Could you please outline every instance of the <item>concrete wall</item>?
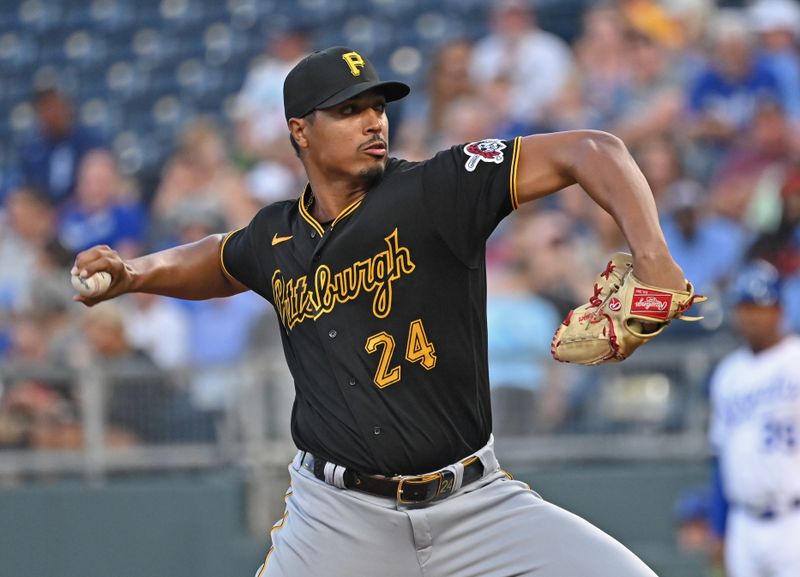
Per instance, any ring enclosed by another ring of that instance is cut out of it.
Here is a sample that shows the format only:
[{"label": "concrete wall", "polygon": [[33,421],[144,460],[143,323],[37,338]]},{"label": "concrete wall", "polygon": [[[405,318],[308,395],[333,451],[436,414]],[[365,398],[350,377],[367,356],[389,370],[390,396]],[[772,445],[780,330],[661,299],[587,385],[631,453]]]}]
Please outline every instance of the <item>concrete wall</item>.
[{"label": "concrete wall", "polygon": [[[246,491],[242,476],[235,472],[118,480],[94,487],[78,482],[57,482],[0,490],[0,577],[250,577],[261,562],[268,546],[267,535],[249,535],[246,526]],[[662,577],[700,577],[700,564],[680,557],[675,551],[670,514],[675,496],[683,487],[705,481],[706,471],[701,463],[651,466],[599,466],[552,470],[514,471],[516,477],[526,481],[545,498],[587,518],[628,545],[656,569]]]},{"label": "concrete wall", "polygon": [[75,483],[61,483],[0,491],[0,577],[205,577],[250,576],[254,574],[268,543],[266,535],[260,541],[247,535],[244,520],[244,494],[242,480],[234,475],[204,475],[118,481],[97,488]]}]

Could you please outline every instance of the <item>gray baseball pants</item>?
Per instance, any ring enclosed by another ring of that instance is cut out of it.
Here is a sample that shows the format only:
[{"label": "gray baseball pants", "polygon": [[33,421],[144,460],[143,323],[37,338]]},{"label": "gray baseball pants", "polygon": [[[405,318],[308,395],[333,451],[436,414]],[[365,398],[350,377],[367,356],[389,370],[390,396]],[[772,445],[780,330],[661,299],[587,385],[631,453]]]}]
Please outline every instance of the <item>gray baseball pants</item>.
[{"label": "gray baseball pants", "polygon": [[657,577],[644,563],[618,542],[583,519],[545,501],[522,482],[512,480],[499,468],[491,442],[477,454],[484,466],[484,477],[425,507],[409,508],[399,504],[393,499],[340,488],[317,479],[303,462],[303,453],[299,453],[290,466],[291,485],[286,494],[286,513],[271,530],[272,547],[255,577]]}]

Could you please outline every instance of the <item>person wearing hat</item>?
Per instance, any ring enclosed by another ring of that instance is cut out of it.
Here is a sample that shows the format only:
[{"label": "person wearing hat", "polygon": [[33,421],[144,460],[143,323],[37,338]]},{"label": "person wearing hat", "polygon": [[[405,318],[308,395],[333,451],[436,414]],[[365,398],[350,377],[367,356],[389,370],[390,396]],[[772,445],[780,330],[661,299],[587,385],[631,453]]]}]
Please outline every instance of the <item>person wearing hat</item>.
[{"label": "person wearing hat", "polygon": [[765,260],[754,260],[745,266],[734,281],[731,293],[735,325],[745,344],[720,361],[711,379],[710,398],[711,402],[710,441],[715,455],[714,472],[713,524],[717,534],[724,537],[725,566],[730,577],[754,577],[763,575],[786,577],[800,576],[800,421],[800,336],[786,332],[783,327],[779,272]]},{"label": "person wearing hat", "polygon": [[748,7],[748,16],[757,35],[759,51],[766,67],[772,71],[778,83],[782,106],[791,120],[795,123],[800,122],[800,57],[796,48],[800,35],[800,6],[796,0],[757,0]]},{"label": "person wearing hat", "polygon": [[352,48],[332,47],[306,56],[289,72],[284,84],[284,108],[289,135],[309,180],[299,199],[268,205],[245,228],[132,260],[123,260],[108,247],[96,247],[78,255],[75,268],[84,276],[107,270],[113,279],[106,293],[75,298],[88,306],[127,292],[148,292],[189,299],[217,298],[253,289],[276,307],[286,357],[296,386],[291,435],[300,450],[291,465],[286,514],[271,531],[272,545],[258,577],[311,575],[407,577],[415,575],[503,577],[534,574],[538,577],[653,577],[653,572],[629,550],[589,523],[549,503],[501,471],[493,450],[487,361],[485,241],[497,224],[519,205],[577,183],[617,220],[632,250],[638,279],[655,286],[684,291],[687,281],[667,250],[650,188],[620,140],[603,132],[581,131],[465,143],[443,151],[425,162],[409,162],[390,157],[386,105],[410,93],[405,83],[381,80],[369,60]]}]

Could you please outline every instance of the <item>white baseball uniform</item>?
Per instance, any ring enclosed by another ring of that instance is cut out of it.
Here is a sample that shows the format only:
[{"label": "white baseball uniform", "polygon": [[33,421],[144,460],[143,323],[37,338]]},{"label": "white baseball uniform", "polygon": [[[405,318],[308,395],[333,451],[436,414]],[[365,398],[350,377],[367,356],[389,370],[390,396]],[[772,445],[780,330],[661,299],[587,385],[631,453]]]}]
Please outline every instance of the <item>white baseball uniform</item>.
[{"label": "white baseball uniform", "polygon": [[730,577],[800,577],[800,335],[789,335],[769,349],[756,353],[745,347],[735,351],[723,360],[714,373],[711,384],[711,414],[710,441],[719,459],[723,490],[731,505],[727,521],[725,563]]}]

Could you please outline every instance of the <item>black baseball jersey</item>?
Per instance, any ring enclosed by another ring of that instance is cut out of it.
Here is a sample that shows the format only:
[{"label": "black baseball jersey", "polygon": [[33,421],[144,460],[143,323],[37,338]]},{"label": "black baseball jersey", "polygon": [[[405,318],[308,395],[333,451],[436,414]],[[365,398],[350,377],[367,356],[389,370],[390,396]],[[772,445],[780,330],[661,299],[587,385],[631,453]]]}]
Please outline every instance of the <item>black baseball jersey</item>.
[{"label": "black baseball jersey", "polygon": [[331,461],[366,473],[415,474],[442,468],[481,448],[490,438],[491,421],[487,352],[485,242],[500,220],[517,206],[516,175],[520,139],[511,141],[489,140],[453,147],[422,163],[389,159],[382,180],[326,227],[317,222],[305,208],[311,192],[308,186],[299,200],[275,203],[261,210],[247,227],[227,235],[221,247],[222,270],[274,304],[280,324],[285,355],[295,382],[296,395],[292,416],[292,434],[297,447]]}]

